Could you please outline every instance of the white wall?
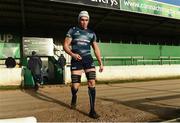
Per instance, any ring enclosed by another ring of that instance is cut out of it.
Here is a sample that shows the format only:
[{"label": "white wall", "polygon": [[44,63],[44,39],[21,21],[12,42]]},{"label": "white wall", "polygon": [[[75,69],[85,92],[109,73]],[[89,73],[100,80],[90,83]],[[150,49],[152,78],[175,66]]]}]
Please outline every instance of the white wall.
[{"label": "white wall", "polygon": [[[104,69],[103,73],[99,73],[98,71],[98,67],[96,67],[97,75],[97,80],[100,81],[111,81],[124,80],[141,79],[161,78],[174,77],[180,76],[180,65],[133,65],[135,66],[131,65],[133,66],[105,66]],[[67,67],[65,73],[65,83],[70,83],[71,81],[70,67]],[[82,82],[85,82],[86,80],[84,73],[82,77]]]},{"label": "white wall", "polygon": [[22,68],[7,68],[4,66],[3,68],[1,65],[0,70],[0,86],[15,85],[19,86],[20,85],[21,85],[22,80],[23,82]]},{"label": "white wall", "polygon": [[[97,75],[97,80],[100,81],[107,81],[105,82],[111,81],[124,80],[141,79],[160,78],[175,77],[180,76],[180,65],[137,65],[133,66],[105,66],[104,69],[103,73],[99,73],[98,71],[98,67],[96,67]],[[23,82],[23,77],[22,68],[9,68],[1,67],[0,70],[0,86],[11,85],[21,85],[22,80]],[[66,67],[65,70],[65,83],[69,83],[71,82],[71,78],[70,67]],[[84,82],[86,81],[85,74],[83,74],[82,78],[82,82]]]}]

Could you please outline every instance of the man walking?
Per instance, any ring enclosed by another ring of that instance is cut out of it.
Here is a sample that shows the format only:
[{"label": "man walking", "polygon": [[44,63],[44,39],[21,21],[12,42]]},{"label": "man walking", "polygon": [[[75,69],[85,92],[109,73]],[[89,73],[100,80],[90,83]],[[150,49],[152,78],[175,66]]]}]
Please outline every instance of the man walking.
[{"label": "man walking", "polygon": [[32,56],[30,56],[30,58],[28,62],[28,67],[31,71],[33,78],[35,82],[35,89],[38,89],[42,81],[41,70],[42,66],[42,62],[40,58],[36,53],[35,51],[32,51]]},{"label": "man walking", "polygon": [[99,64],[99,72],[103,72],[103,65],[102,63],[100,51],[96,41],[96,34],[88,28],[89,20],[90,19],[89,15],[87,11],[81,11],[78,17],[78,21],[79,25],[75,27],[70,28],[66,35],[66,36],[63,47],[66,53],[67,53],[72,57],[71,62],[71,76],[72,84],[71,88],[72,96],[71,104],[71,108],[76,109],[77,93],[80,85],[82,73],[84,69],[88,82],[88,89],[90,104],[90,109],[89,116],[96,119],[100,116],[96,113],[95,108],[95,102],[96,90],[95,86],[96,72],[95,67],[92,56],[91,55],[91,45],[94,51],[94,52]]}]

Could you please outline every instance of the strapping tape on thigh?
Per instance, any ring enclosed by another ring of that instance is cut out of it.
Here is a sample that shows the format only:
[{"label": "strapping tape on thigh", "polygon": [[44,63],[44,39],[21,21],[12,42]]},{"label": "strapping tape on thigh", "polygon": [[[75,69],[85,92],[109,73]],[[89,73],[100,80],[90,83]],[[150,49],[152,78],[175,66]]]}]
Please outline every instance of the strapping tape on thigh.
[{"label": "strapping tape on thigh", "polygon": [[73,74],[71,76],[72,83],[80,83],[81,81],[81,75],[77,75]]},{"label": "strapping tape on thigh", "polygon": [[94,71],[89,71],[91,72],[87,72],[86,75],[87,79],[90,80],[94,80],[96,77],[96,72]]}]

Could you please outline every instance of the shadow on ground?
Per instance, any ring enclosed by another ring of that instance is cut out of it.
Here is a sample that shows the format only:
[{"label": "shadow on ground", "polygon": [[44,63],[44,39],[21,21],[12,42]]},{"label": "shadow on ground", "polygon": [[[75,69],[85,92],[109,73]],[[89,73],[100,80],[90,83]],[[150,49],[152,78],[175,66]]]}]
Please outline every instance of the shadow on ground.
[{"label": "shadow on ground", "polygon": [[[71,109],[72,110],[69,104],[66,103],[60,100],[56,99],[54,99],[54,98],[44,94],[38,91],[36,91],[33,89],[26,89],[22,91],[30,95],[31,96],[44,101],[55,103],[67,108],[67,109]],[[82,111],[78,109],[72,109],[75,110],[82,114],[86,116],[89,116],[87,113]]]},{"label": "shadow on ground", "polygon": [[[155,89],[152,88],[152,89],[140,87],[124,87],[123,85],[123,88],[135,88],[147,90],[159,91],[174,92],[177,94],[166,96],[161,96],[148,98],[138,99],[126,101],[122,101],[117,99],[106,97],[99,97],[97,98],[103,101],[107,101],[111,102],[115,104],[120,104],[136,109],[146,112],[156,115],[156,116],[160,118],[156,120],[159,121],[163,121],[173,119],[180,117],[180,106],[177,106],[169,104],[161,103],[164,100],[176,99],[180,99],[180,92],[178,91],[161,90]],[[115,85],[108,85],[112,87],[118,87]]]}]

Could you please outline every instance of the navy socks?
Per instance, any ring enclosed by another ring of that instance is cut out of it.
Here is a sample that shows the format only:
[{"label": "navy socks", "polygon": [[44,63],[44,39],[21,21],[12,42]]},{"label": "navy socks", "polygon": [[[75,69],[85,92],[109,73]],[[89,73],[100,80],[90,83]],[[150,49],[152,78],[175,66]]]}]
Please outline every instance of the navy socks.
[{"label": "navy socks", "polygon": [[78,89],[76,89],[72,87],[71,88],[72,98],[71,102],[71,106],[74,105],[75,107],[77,98],[76,92],[77,94]]},{"label": "navy socks", "polygon": [[95,108],[94,110],[95,104],[96,91],[95,87],[88,87],[88,91],[90,102],[90,112],[95,112]]}]

